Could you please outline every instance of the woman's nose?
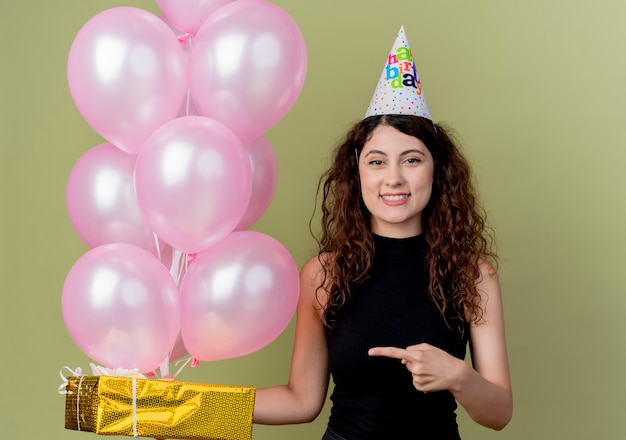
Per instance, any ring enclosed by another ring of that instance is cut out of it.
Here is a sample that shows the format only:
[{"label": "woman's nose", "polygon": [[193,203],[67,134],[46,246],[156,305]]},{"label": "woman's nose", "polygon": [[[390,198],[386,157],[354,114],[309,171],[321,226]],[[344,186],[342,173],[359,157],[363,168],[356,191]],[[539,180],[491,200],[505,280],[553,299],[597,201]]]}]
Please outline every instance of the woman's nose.
[{"label": "woman's nose", "polygon": [[385,183],[390,186],[397,186],[403,183],[404,179],[400,167],[396,166],[391,166],[387,168],[387,172],[385,178]]}]

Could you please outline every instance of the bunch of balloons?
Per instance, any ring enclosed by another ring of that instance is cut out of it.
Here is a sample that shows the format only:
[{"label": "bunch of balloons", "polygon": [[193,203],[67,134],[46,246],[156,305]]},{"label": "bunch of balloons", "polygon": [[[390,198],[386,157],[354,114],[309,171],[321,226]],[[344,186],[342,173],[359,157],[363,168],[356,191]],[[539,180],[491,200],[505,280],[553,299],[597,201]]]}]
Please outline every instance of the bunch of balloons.
[{"label": "bunch of balloons", "polygon": [[264,133],[287,114],[303,87],[307,65],[306,47],[298,26],[286,12],[266,0],[157,0],[161,16],[135,7],[118,7],[102,11],[87,22],[76,35],[69,52],[67,74],[71,96],[85,121],[107,141],[85,152],[72,169],[67,184],[66,201],[71,224],[90,249],[72,266],[65,280],[62,296],[63,318],[72,338],[83,352],[103,366],[150,372],[187,353],[196,359],[208,361],[236,357],[256,351],[271,342],[284,330],[293,315],[299,292],[297,266],[288,251],[273,237],[247,229],[262,216],[274,196],[277,180],[276,156]]}]

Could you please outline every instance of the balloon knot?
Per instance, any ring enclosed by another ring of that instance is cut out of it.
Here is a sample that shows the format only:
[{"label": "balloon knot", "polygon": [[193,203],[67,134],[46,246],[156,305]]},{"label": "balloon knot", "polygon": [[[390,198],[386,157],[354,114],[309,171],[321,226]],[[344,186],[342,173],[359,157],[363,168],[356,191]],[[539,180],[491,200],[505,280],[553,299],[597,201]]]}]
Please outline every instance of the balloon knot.
[{"label": "balloon knot", "polygon": [[193,35],[194,34],[188,33],[184,33],[177,38],[180,43],[185,44]]},{"label": "balloon knot", "polygon": [[190,366],[191,368],[195,368],[195,367],[199,366],[199,363],[197,359],[196,358],[192,358]]}]

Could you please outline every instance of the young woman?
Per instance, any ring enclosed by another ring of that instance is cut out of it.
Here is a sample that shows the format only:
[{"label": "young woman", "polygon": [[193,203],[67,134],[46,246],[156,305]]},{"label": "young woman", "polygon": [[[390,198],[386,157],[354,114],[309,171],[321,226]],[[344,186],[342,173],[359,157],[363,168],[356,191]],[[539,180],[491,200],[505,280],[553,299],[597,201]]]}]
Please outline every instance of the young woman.
[{"label": "young woman", "polygon": [[[331,373],[335,385],[331,398],[333,404],[325,440],[419,439],[444,440],[459,439],[455,410],[458,402],[477,423],[500,431],[512,416],[512,397],[505,338],[502,302],[491,238],[485,227],[485,217],[474,192],[468,163],[444,128],[421,116],[387,114],[370,116],[355,125],[335,151],[331,167],[320,179],[322,222],[319,255],[306,262],[301,271],[301,289],[290,375],[286,385],[257,390],[253,422],[261,424],[286,424],[312,421],[319,414],[326,398]],[[469,344],[472,365],[463,360]]]}]

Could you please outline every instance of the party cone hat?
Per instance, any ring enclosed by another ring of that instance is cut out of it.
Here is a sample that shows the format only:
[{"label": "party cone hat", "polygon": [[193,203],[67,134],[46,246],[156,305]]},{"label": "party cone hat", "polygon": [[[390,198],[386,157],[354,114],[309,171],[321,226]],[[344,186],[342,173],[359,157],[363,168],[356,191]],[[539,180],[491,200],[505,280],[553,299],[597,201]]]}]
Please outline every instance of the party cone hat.
[{"label": "party cone hat", "polygon": [[410,47],[403,26],[399,31],[393,46],[389,54],[384,68],[364,118],[376,115],[392,114],[413,115],[420,116],[432,120],[428,109]]}]

